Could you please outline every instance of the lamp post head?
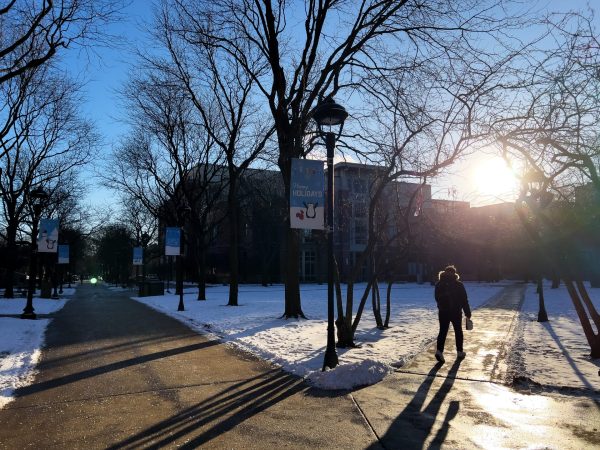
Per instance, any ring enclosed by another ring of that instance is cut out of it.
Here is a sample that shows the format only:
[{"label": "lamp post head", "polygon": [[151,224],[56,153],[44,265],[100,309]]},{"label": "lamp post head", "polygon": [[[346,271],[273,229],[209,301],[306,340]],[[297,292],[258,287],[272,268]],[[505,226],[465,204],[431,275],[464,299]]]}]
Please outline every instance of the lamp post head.
[{"label": "lamp post head", "polygon": [[45,192],[43,188],[37,187],[29,193],[31,199],[36,202],[39,203],[43,203],[47,201],[49,197],[49,196],[46,191]]},{"label": "lamp post head", "polygon": [[177,225],[182,226],[184,221],[188,218],[192,210],[191,207],[186,203],[181,205],[177,208],[177,216],[179,224]]},{"label": "lamp post head", "polygon": [[49,197],[48,193],[38,186],[38,187],[29,192],[30,203],[33,208],[35,217],[39,216]]},{"label": "lamp post head", "polygon": [[553,199],[553,195],[547,190],[548,180],[544,174],[544,173],[538,170],[529,170],[523,175],[522,180],[523,190],[526,195],[540,206],[544,208],[550,204]]},{"label": "lamp post head", "polygon": [[321,131],[324,126],[340,126],[340,135],[344,122],[348,115],[348,113],[344,107],[335,102],[332,96],[327,96],[326,98],[319,102],[315,108],[314,108],[312,116]]}]

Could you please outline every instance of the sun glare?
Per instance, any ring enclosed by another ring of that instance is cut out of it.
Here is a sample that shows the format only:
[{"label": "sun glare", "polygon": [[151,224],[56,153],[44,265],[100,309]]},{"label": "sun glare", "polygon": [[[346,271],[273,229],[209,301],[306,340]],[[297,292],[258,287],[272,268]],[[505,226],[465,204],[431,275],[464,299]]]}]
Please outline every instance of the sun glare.
[{"label": "sun glare", "polygon": [[473,179],[475,188],[479,195],[498,201],[508,201],[513,200],[518,187],[518,181],[513,171],[508,167],[503,159],[495,157],[480,162],[473,171]]}]

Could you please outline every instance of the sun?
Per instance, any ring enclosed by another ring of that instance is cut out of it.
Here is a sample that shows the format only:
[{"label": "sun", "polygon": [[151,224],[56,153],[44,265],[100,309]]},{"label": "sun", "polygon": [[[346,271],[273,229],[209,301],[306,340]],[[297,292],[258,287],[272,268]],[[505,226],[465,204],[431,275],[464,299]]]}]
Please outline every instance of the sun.
[{"label": "sun", "polygon": [[502,158],[496,157],[492,157],[481,161],[473,168],[472,176],[474,186],[478,194],[483,197],[487,197],[491,200],[502,201],[507,201],[514,200],[519,184],[518,180],[514,172],[510,169]]}]

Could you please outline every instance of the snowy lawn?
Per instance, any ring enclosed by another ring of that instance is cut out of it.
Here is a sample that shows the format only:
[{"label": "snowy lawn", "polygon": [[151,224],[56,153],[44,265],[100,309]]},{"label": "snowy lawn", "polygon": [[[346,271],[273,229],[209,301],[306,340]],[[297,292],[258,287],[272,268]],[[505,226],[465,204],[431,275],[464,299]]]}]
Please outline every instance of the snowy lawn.
[{"label": "snowy lawn", "polygon": [[[591,360],[590,349],[578,317],[566,288],[563,284],[557,289],[550,289],[551,284],[548,280],[544,285],[544,299],[549,321],[544,323],[538,323],[537,318],[539,302],[535,284],[528,285],[524,304],[522,308],[518,333],[511,358],[515,375],[524,377],[541,384],[548,385],[593,389],[600,392],[600,359]],[[596,309],[600,312],[600,288],[592,289],[586,282],[586,287]],[[597,331],[592,321],[593,330]]]},{"label": "snowy lawn", "polygon": [[[5,317],[0,317],[0,409],[12,400],[12,394],[15,389],[31,384],[35,375],[35,366],[39,359],[46,329],[51,319],[24,320],[19,318]],[[33,304],[36,314],[49,314],[62,308],[68,300],[63,298],[58,300],[44,299],[34,297]],[[0,298],[0,315],[20,315],[26,303],[26,298],[8,299]],[[74,294],[75,289],[63,289],[63,296],[67,297]]]},{"label": "snowy lawn", "polygon": [[[428,284],[396,284],[392,290],[392,300],[390,328],[386,330],[377,330],[369,298],[355,336],[355,341],[362,348],[354,349],[338,349],[340,364],[334,371],[321,372],[326,343],[327,285],[302,285],[302,308],[308,319],[279,319],[283,312],[284,287],[280,285],[265,287],[250,285],[240,286],[239,307],[227,307],[228,286],[215,286],[207,289],[207,301],[197,301],[195,289],[185,289],[185,311],[177,312],[178,296],[172,295],[139,298],[135,299],[186,323],[191,327],[203,333],[210,333],[223,341],[230,343],[278,365],[287,371],[305,378],[313,385],[328,389],[348,389],[358,386],[376,383],[397,367],[401,366],[431,343],[437,335],[437,312],[432,286]],[[476,308],[484,303],[510,282],[492,284],[476,283],[466,283],[471,308]],[[355,287],[355,309],[365,286],[361,284]],[[382,302],[382,315],[385,316],[385,286],[381,286]]]}]

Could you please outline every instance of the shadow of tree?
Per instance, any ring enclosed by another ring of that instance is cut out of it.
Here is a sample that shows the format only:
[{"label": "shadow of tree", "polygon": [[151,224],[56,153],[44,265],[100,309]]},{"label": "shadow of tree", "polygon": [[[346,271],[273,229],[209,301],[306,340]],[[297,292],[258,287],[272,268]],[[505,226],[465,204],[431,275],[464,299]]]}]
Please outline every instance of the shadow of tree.
[{"label": "shadow of tree", "polygon": [[[442,365],[438,363],[429,371],[425,379],[414,394],[413,398],[393,422],[380,440],[386,448],[403,449],[421,449],[429,436],[442,406],[453,385],[462,360],[458,358],[453,364],[442,384],[426,406],[425,405],[428,395]],[[443,444],[448,432],[450,422],[458,413],[460,406],[459,401],[452,401],[441,425],[431,443],[429,448],[438,448]]]},{"label": "shadow of tree", "polygon": [[181,347],[174,348],[119,361],[113,363],[74,373],[46,381],[35,383],[31,385],[20,388],[15,391],[15,397],[21,397],[34,394],[45,390],[54,388],[110,372],[168,357],[201,349],[220,344],[214,340],[208,342],[203,342]]},{"label": "shadow of tree", "polygon": [[[169,418],[158,423],[129,438],[113,445],[108,449],[129,449],[145,447],[162,448],[181,439],[185,439],[185,443],[177,447],[187,449],[195,449],[237,426],[249,418],[265,410],[287,398],[307,388],[300,379],[278,371],[269,373],[266,378],[262,376],[244,380],[239,382],[195,405],[185,409]],[[206,428],[197,435],[198,429]]]}]

